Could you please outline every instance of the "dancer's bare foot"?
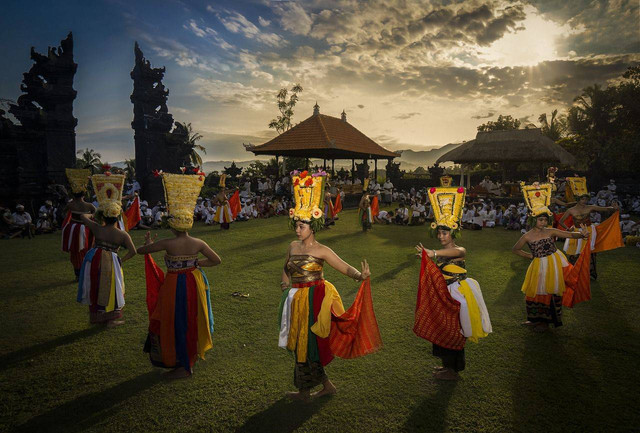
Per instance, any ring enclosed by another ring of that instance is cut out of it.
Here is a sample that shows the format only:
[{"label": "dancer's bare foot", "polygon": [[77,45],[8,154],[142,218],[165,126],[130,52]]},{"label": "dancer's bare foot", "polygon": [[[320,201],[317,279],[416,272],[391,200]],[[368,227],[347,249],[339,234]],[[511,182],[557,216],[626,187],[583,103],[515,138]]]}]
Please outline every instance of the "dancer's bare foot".
[{"label": "dancer's bare foot", "polygon": [[442,366],[433,366],[433,368],[434,372],[441,371],[445,370],[446,368]]},{"label": "dancer's bare foot", "polygon": [[452,381],[456,381],[460,379],[460,377],[458,373],[453,370],[447,368],[443,370],[436,372],[433,374],[436,379],[441,380]]},{"label": "dancer's bare foot", "polygon": [[309,403],[310,401],[310,391],[308,390],[301,390],[303,391],[293,392],[286,392],[286,395],[289,399],[301,401],[305,403]]},{"label": "dancer's bare foot", "polygon": [[531,327],[536,326],[536,323],[528,320],[526,321],[521,323],[521,325],[527,326]]},{"label": "dancer's bare foot", "polygon": [[311,395],[312,398],[317,398],[321,397],[325,395],[333,395],[337,393],[337,389],[330,380],[327,379],[323,384],[323,388],[321,390],[316,392],[312,394]]},{"label": "dancer's bare foot", "polygon": [[548,324],[546,323],[539,323],[532,329],[536,332],[539,333],[543,333],[547,331],[548,329]]},{"label": "dancer's bare foot", "polygon": [[181,367],[179,367],[170,371],[163,373],[163,377],[170,380],[177,379],[188,378],[192,376],[192,372],[188,371]]}]

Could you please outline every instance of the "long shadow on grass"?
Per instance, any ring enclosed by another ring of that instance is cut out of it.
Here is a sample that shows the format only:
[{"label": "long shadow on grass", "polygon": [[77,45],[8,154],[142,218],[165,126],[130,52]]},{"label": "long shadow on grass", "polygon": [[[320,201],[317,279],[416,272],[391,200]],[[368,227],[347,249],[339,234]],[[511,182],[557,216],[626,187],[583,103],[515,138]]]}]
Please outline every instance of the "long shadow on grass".
[{"label": "long shadow on grass", "polygon": [[103,331],[105,327],[100,325],[96,325],[89,328],[66,335],[51,340],[9,353],[0,357],[0,371],[4,371],[16,365],[24,362],[32,358],[40,356],[60,346],[70,344],[82,339],[90,337]]},{"label": "long shadow on grass", "polygon": [[324,397],[307,405],[300,402],[292,402],[285,398],[280,399],[267,409],[252,416],[240,427],[235,431],[244,433],[255,432],[292,432],[300,427],[329,401],[330,397]]},{"label": "long shadow on grass", "polygon": [[395,278],[397,274],[409,268],[415,269],[419,269],[420,262],[418,258],[414,254],[410,254],[406,256],[406,260],[396,266],[392,269],[384,273],[379,275],[372,278],[372,283],[376,284],[385,282],[388,280]]},{"label": "long shadow on grass", "polygon": [[413,432],[441,432],[447,430],[446,417],[449,402],[458,383],[456,382],[436,382],[437,392],[421,402],[414,410],[405,423],[403,430]]},{"label": "long shadow on grass", "polygon": [[66,286],[75,286],[77,291],[78,283],[71,278],[54,282],[50,282],[34,287],[33,286],[27,287],[24,286],[25,282],[21,281],[20,283],[10,283],[9,286],[16,287],[23,286],[18,290],[13,290],[5,295],[5,299],[23,298],[33,296],[41,295],[44,291],[55,289]]},{"label": "long shadow on grass", "polygon": [[105,421],[109,415],[118,405],[163,380],[157,371],[152,371],[121,383],[105,390],[81,396],[74,400],[56,407],[41,415],[40,415],[17,427],[17,431],[32,432],[77,432],[84,431],[94,425]]},{"label": "long shadow on grass", "polygon": [[272,247],[288,240],[295,240],[295,232],[290,233],[282,234],[278,236],[265,238],[266,239],[257,240],[246,244],[238,245],[234,247],[225,250],[226,253],[239,251],[254,250],[259,250],[265,248]]},{"label": "long shadow on grass", "polygon": [[513,395],[513,431],[577,431],[583,428],[589,429],[588,417],[593,413],[600,401],[598,378],[594,378],[581,367],[582,362],[575,353],[575,347],[567,350],[567,337],[558,334],[567,330],[554,329],[544,334],[537,334],[530,330],[524,330],[524,344],[518,377],[514,380]]}]

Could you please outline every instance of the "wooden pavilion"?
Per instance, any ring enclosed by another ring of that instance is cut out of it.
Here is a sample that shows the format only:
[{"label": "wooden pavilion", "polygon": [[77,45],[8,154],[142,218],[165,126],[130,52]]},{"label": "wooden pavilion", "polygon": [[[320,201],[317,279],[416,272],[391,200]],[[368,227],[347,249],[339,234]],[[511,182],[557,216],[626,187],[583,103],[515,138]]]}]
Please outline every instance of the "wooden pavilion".
[{"label": "wooden pavilion", "polygon": [[385,159],[391,161],[400,154],[385,149],[347,122],[346,113],[343,111],[340,119],[319,113],[319,104],[315,103],[313,115],[264,144],[253,146],[245,145],[247,151],[252,152],[256,155],[274,155],[279,162],[279,157],[289,157],[322,158],[325,171],[327,167],[327,161],[331,161],[331,171],[334,175],[334,165],[336,159],[352,159],[352,174],[355,170],[355,159],[362,159],[364,163],[373,158],[374,162],[375,177],[377,178],[377,164],[379,159]]},{"label": "wooden pavilion", "polygon": [[470,188],[470,165],[480,163],[501,163],[503,176],[502,182],[506,182],[506,167],[511,164],[526,163],[539,163],[542,173],[544,164],[559,164],[571,166],[575,164],[575,157],[551,139],[544,135],[539,128],[483,132],[478,132],[476,138],[461,145],[438,158],[437,163],[450,161],[461,165],[461,174],[460,185],[464,185],[465,169],[467,173],[467,188]]}]

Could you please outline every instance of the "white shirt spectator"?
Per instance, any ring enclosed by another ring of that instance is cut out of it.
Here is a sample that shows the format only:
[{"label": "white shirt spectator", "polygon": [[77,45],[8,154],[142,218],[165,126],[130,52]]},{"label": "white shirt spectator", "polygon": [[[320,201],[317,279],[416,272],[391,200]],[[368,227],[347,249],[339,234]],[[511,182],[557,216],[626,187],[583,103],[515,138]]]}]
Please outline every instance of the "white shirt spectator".
[{"label": "white shirt spectator", "polygon": [[13,223],[17,225],[21,225],[21,226],[32,222],[32,218],[28,212],[25,211],[21,213],[15,211],[12,215],[12,219]]}]

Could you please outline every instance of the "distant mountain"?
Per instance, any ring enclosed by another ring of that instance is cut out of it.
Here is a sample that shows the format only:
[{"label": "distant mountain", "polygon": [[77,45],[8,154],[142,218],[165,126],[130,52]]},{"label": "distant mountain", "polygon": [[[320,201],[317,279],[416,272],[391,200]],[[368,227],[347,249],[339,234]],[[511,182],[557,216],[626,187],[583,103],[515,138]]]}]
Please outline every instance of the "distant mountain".
[{"label": "distant mountain", "polygon": [[426,168],[435,164],[435,162],[439,157],[463,144],[461,143],[451,143],[441,147],[423,151],[415,151],[410,149],[404,150],[400,150],[401,157],[394,160],[401,163],[400,168],[404,170],[413,170],[418,167]]},{"label": "distant mountain", "polygon": [[[402,170],[413,171],[419,167],[426,168],[433,165],[439,157],[462,144],[463,143],[452,143],[439,147],[431,147],[426,150],[415,151],[410,149],[397,151],[402,155],[393,161],[400,162]],[[205,161],[202,168],[205,173],[209,173],[215,171],[222,172],[225,167],[229,167],[233,161],[229,160],[221,160],[219,161]],[[235,164],[242,169],[257,161],[267,162],[268,158],[264,158],[240,161],[235,161]],[[335,160],[335,170],[342,168],[351,169],[351,160]],[[323,161],[320,159],[313,159],[309,162],[311,166],[322,166]],[[386,160],[380,160],[378,166],[379,171],[384,169],[386,165]],[[124,168],[125,164],[124,161],[110,163],[113,166]],[[327,162],[330,168],[330,161]],[[357,159],[356,162],[361,162]],[[374,163],[371,163],[372,168]]]}]

